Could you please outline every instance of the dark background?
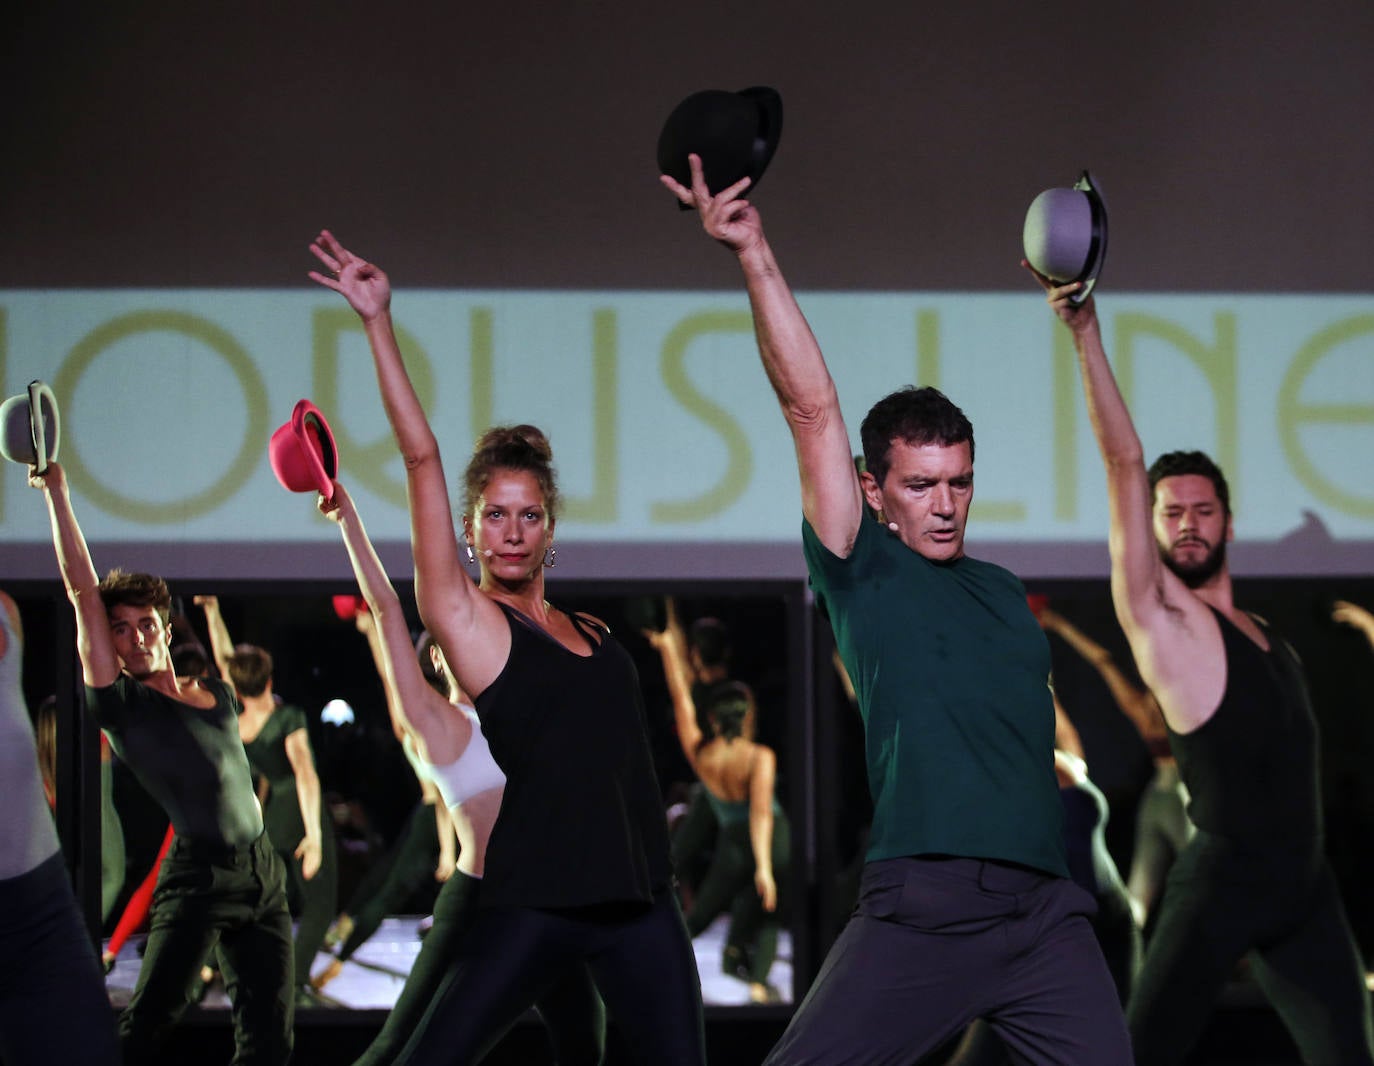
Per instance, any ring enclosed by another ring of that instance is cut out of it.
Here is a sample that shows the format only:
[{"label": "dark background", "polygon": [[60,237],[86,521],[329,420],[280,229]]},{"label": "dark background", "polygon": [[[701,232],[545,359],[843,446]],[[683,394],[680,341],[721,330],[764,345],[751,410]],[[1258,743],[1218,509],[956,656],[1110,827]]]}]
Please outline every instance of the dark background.
[{"label": "dark background", "polygon": [[952,4],[783,2],[673,6],[616,0],[578,4],[322,3],[26,5],[5,15],[1,45],[0,287],[293,287],[305,284],[306,242],[325,224],[388,267],[398,287],[735,288],[733,268],[657,186],[654,147],[662,119],[693,90],[773,84],[785,98],[784,138],[757,200],[795,288],[1021,290],[1019,235],[1026,204],[1044,187],[1069,184],[1084,165],[1100,176],[1112,209],[1112,249],[1103,290],[1368,292],[1374,143],[1368,135],[1368,102],[1374,94],[1374,9],[1367,1],[1038,5],[1006,0]]}]

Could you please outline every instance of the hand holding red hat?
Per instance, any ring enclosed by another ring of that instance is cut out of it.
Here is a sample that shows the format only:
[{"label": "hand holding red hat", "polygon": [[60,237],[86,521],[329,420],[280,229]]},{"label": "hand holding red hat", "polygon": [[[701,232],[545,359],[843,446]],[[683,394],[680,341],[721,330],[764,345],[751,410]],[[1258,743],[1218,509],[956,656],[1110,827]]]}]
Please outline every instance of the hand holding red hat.
[{"label": "hand holding red hat", "polygon": [[279,482],[291,492],[318,492],[327,499],[332,499],[334,492],[334,478],[337,473],[337,454],[334,439],[324,415],[306,398],[295,404],[291,420],[273,432],[269,446],[270,464]]}]

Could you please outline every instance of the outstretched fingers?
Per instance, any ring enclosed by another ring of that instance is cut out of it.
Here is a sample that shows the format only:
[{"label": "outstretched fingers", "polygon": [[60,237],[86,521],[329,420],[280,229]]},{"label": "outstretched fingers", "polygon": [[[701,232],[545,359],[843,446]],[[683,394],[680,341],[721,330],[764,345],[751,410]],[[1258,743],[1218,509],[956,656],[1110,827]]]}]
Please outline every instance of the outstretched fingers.
[{"label": "outstretched fingers", "polygon": [[338,278],[350,264],[362,261],[346,249],[329,230],[323,229],[309,247],[311,252],[333,276],[332,278],[318,271],[311,271],[307,274],[312,280],[336,291],[342,291]]}]

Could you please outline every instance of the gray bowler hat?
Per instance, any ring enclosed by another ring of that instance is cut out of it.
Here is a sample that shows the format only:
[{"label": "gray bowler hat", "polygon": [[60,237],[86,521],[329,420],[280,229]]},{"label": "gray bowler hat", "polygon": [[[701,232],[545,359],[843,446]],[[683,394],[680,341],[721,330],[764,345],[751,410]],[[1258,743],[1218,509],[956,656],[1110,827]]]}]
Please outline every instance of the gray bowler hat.
[{"label": "gray bowler hat", "polygon": [[1082,303],[1090,295],[1104,263],[1107,247],[1107,211],[1100,187],[1086,169],[1072,188],[1051,188],[1039,194],[1028,208],[1023,231],[1023,248],[1026,259],[1036,271],[1058,283],[1082,282],[1084,286],[1070,298],[1075,303]]},{"label": "gray bowler hat", "polygon": [[51,388],[41,381],[35,380],[29,384],[26,392],[9,398],[0,405],[0,455],[13,462],[35,468],[37,473],[44,473],[50,461],[56,460],[60,441],[60,419],[56,397]]}]

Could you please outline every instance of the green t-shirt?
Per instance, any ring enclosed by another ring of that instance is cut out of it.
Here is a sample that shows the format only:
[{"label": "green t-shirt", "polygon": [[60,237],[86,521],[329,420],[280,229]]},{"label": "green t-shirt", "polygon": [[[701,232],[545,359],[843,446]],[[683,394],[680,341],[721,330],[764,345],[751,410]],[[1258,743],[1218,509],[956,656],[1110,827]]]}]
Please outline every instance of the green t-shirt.
[{"label": "green t-shirt", "polygon": [[308,729],[304,710],[289,704],[282,704],[274,709],[255,738],[244,746],[252,770],[268,780],[269,788],[263,811],[264,822],[274,846],[283,851],[293,851],[305,835],[305,830],[296,785],[295,772],[286,751],[286,738],[294,732]]},{"label": "green t-shirt", "polygon": [[1008,861],[1067,877],[1061,809],[1053,766],[1054,719],[1048,642],[1027,606],[1023,585],[1006,569],[965,557],[945,564],[926,560],[873,520],[863,519],[851,556],[842,560],[823,546],[807,521],[803,523],[803,547],[817,601],[830,618],[839,652],[852,680],[865,725],[867,765],[874,810],[868,861],[926,853]]}]

